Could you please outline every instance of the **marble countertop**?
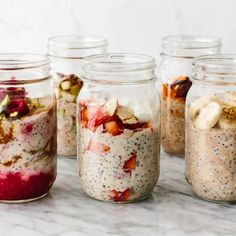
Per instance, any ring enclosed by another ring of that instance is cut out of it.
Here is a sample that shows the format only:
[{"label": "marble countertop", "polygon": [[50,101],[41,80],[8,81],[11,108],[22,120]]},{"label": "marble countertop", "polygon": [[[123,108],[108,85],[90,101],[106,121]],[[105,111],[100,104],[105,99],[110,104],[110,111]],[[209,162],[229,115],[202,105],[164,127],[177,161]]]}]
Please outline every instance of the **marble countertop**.
[{"label": "marble countertop", "polygon": [[150,198],[142,202],[127,204],[114,204],[101,202],[91,199],[84,193],[79,184],[79,180],[76,175],[76,161],[72,159],[59,158],[58,165],[58,176],[53,188],[48,196],[38,201],[24,204],[0,204],[0,236],[25,235],[34,236],[61,235],[78,236],[83,235],[102,236],[106,235],[125,236],[144,236],[217,236],[221,235],[228,236],[236,236],[236,205],[223,205],[207,202],[196,198],[192,193],[184,178],[184,159],[162,155],[161,162],[161,175],[158,184]]}]

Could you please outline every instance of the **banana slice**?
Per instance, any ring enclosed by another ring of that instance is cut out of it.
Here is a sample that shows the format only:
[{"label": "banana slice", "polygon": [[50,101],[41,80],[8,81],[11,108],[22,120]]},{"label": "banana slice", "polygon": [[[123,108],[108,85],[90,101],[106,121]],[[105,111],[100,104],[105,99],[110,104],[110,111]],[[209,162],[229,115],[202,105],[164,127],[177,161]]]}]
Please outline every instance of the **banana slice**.
[{"label": "banana slice", "polygon": [[207,95],[205,96],[204,96],[198,99],[191,104],[190,109],[190,115],[192,118],[196,118],[196,117],[199,113],[202,108],[206,106],[209,102],[215,98],[215,95]]},{"label": "banana slice", "polygon": [[222,108],[221,107],[218,103],[213,101],[213,102],[208,103],[206,106],[201,109],[199,114],[196,119],[194,123],[197,128],[205,130],[208,130],[215,126],[218,121],[220,117],[222,112]]},{"label": "banana slice", "polygon": [[225,129],[229,129],[236,128],[236,119],[230,119],[223,115],[224,116],[221,116],[218,122],[219,129],[220,128]]}]

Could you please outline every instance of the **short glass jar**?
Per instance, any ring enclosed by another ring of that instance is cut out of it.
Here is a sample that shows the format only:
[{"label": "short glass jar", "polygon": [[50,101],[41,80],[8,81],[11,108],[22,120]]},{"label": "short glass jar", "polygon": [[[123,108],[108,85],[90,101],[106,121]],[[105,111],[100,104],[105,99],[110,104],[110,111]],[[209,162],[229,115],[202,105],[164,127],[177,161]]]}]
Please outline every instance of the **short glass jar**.
[{"label": "short glass jar", "polygon": [[84,62],[84,72],[83,76],[84,84],[79,96],[77,105],[78,109],[78,150],[80,181],[85,192],[91,197],[99,200],[117,202],[132,202],[146,198],[151,193],[157,182],[159,175],[160,147],[160,103],[158,94],[155,88],[155,60],[151,57],[142,55],[130,54],[105,54],[86,58]]},{"label": "short glass jar", "polygon": [[97,36],[90,36],[68,35],[66,36],[57,36],[49,38],[48,49],[48,53],[50,57],[54,84],[54,89],[57,100],[57,111],[58,129],[57,133],[58,149],[58,155],[76,157],[77,146],[76,143],[76,100],[83,83],[81,79],[82,67],[82,62],[84,57],[92,55],[106,52],[107,42],[105,38]]},{"label": "short glass jar", "polygon": [[162,146],[165,152],[175,155],[182,156],[184,155],[185,143],[185,102],[188,91],[192,84],[190,77],[192,73],[192,61],[194,57],[203,55],[220,53],[221,41],[217,38],[205,36],[184,35],[180,36],[168,36],[163,38],[162,47],[162,61],[158,71],[158,78],[160,78],[161,102],[161,138]]},{"label": "short glass jar", "polygon": [[56,105],[51,78],[49,74],[49,59],[45,56],[29,54],[0,54],[0,201],[5,202],[25,202],[35,200],[46,195],[51,187],[56,177],[56,152],[57,148],[56,141]]},{"label": "short glass jar", "polygon": [[201,198],[212,201],[223,202],[236,202],[236,55],[213,55],[196,58],[194,62],[194,73],[192,79],[193,84],[188,94],[186,104],[186,176],[189,183],[191,184],[193,192]]}]

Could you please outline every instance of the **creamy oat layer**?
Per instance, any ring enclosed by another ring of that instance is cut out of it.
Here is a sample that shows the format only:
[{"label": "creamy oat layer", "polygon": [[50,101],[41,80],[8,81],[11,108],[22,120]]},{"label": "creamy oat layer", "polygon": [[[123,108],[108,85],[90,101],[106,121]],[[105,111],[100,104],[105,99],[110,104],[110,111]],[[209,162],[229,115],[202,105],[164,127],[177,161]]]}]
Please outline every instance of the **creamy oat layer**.
[{"label": "creamy oat layer", "polygon": [[[94,198],[107,201],[111,200],[112,191],[123,192],[128,189],[131,191],[131,196],[128,200],[130,201],[148,196],[153,189],[158,179],[159,173],[159,133],[148,128],[138,132],[134,132],[127,130],[122,134],[118,136],[112,136],[108,134],[94,133],[87,129],[81,128],[80,132],[81,136],[80,141],[82,153],[80,160],[80,167],[81,183],[87,194]],[[88,148],[91,142],[101,143],[107,147],[107,151],[103,153],[98,153],[94,152]],[[130,170],[124,167],[126,162],[131,159],[135,156],[135,167]]]},{"label": "creamy oat layer", "polygon": [[43,108],[38,108],[31,112],[27,115],[19,119],[6,119],[0,120],[0,151],[1,155],[0,162],[1,175],[5,172],[15,172],[20,171],[33,172],[37,171],[42,172],[47,172],[56,167],[56,141],[55,106],[50,98],[40,98],[39,101]]}]

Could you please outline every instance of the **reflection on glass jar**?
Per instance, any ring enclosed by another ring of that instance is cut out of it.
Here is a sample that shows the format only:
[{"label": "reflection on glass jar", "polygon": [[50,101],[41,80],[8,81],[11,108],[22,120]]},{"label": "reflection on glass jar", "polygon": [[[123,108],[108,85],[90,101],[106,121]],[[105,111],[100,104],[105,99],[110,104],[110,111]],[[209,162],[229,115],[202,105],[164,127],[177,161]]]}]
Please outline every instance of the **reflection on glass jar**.
[{"label": "reflection on glass jar", "polygon": [[193,85],[190,90],[187,98],[186,121],[186,176],[192,187],[193,192],[202,198],[213,201],[232,202],[236,202],[236,56],[230,55],[214,55],[196,58],[194,65]]},{"label": "reflection on glass jar", "polygon": [[119,202],[130,202],[143,199],[151,193],[158,179],[159,173],[159,165],[160,145],[159,141],[160,129],[160,111],[159,98],[155,86],[155,77],[154,72],[155,66],[155,62],[153,58],[147,56],[127,54],[105,54],[96,56],[88,57],[84,62],[84,85],[80,93],[78,100],[78,150],[80,181],[84,189],[89,196],[99,200]]},{"label": "reflection on glass jar", "polygon": [[162,134],[161,136],[162,146],[165,151],[171,154],[182,156],[184,155],[185,139],[185,102],[188,91],[193,83],[189,79],[192,72],[192,61],[193,57],[203,55],[219,53],[221,45],[220,40],[215,38],[203,36],[168,36],[163,39],[162,50],[162,62],[158,71],[158,76],[161,80],[160,91],[161,89],[161,120]]},{"label": "reflection on glass jar", "polygon": [[11,202],[22,202],[35,200],[47,194],[55,179],[56,175],[56,104],[49,74],[49,61],[47,57],[38,55],[22,54],[0,54],[0,154],[0,201]]},{"label": "reflection on glass jar", "polygon": [[83,36],[73,35],[71,36],[57,36],[50,38],[48,48],[51,61],[54,85],[54,89],[57,99],[57,108],[58,130],[57,134],[58,146],[58,155],[76,157],[76,99],[83,85],[81,78],[81,74],[82,70],[81,66],[84,57],[105,52],[106,51],[107,43],[106,39],[96,36]]}]

